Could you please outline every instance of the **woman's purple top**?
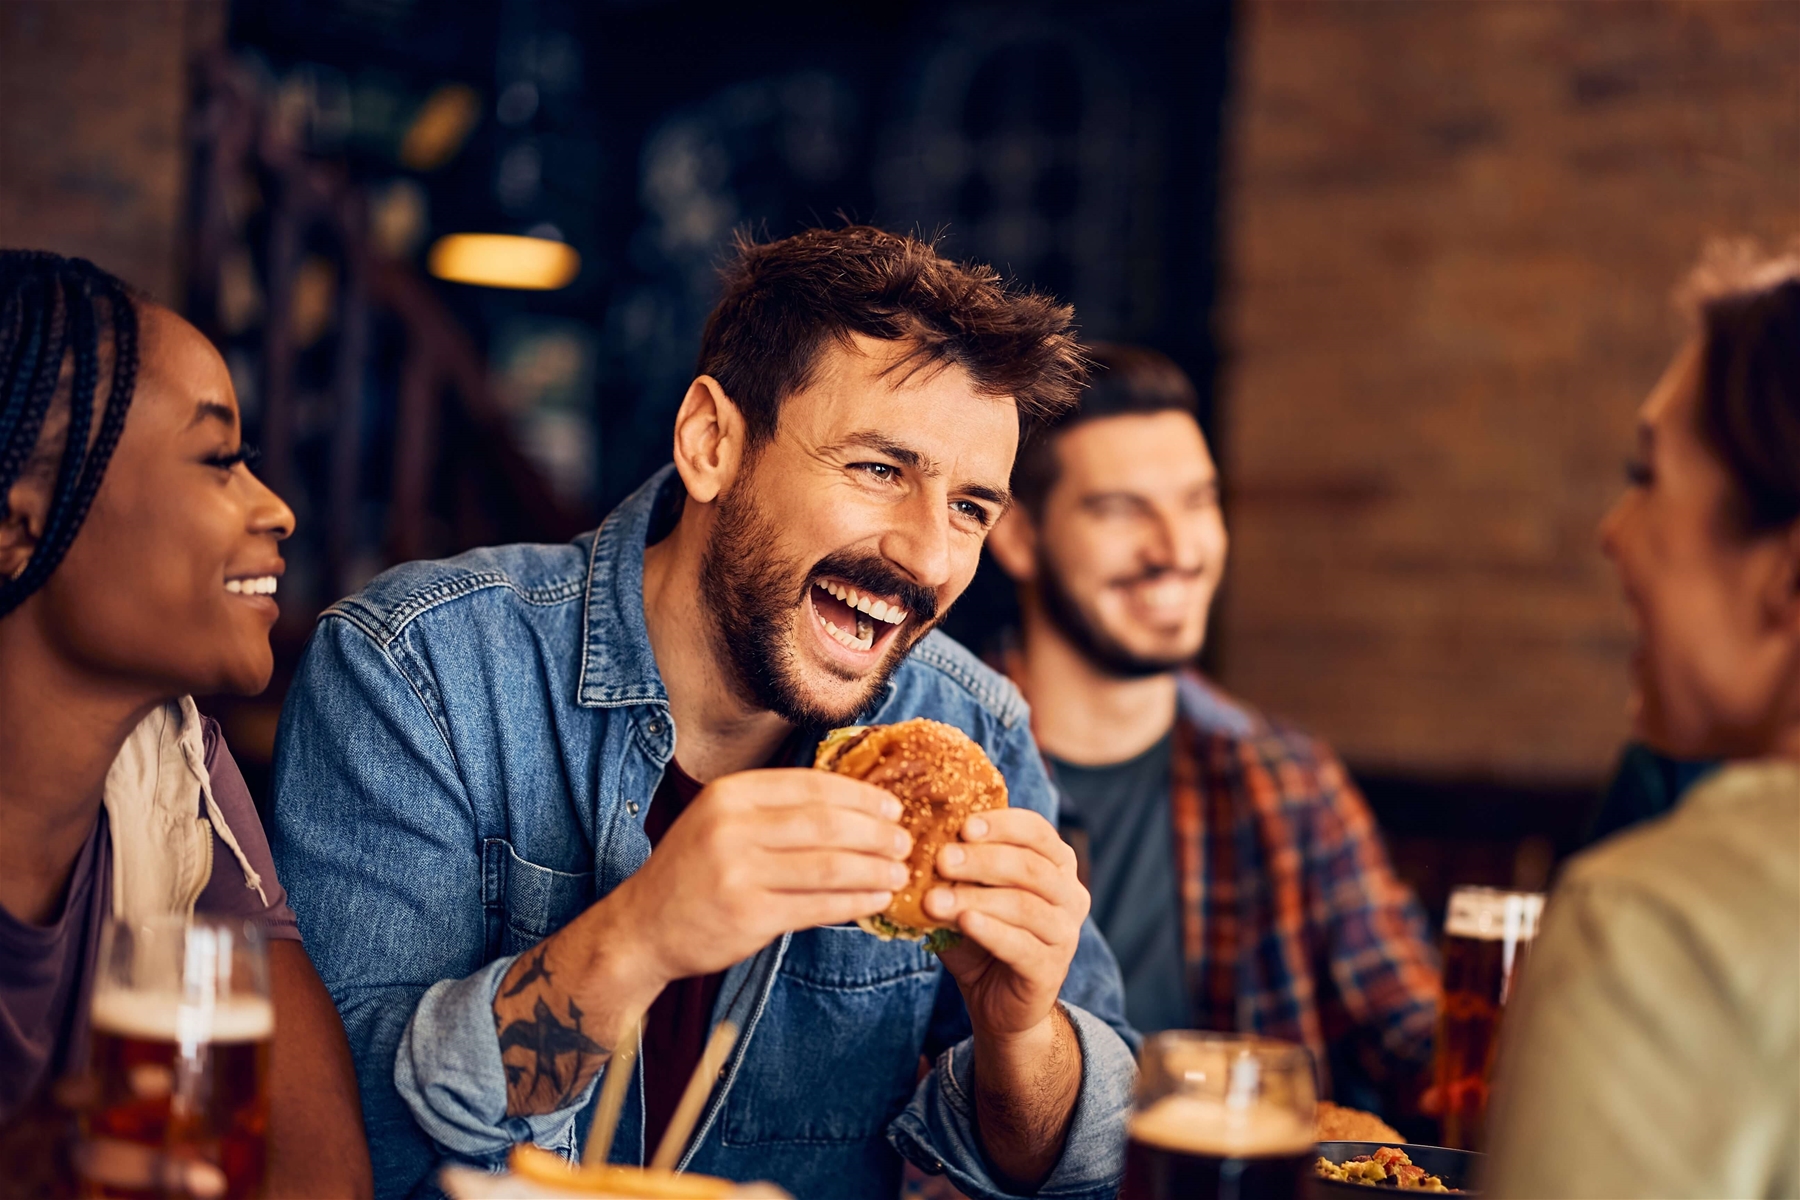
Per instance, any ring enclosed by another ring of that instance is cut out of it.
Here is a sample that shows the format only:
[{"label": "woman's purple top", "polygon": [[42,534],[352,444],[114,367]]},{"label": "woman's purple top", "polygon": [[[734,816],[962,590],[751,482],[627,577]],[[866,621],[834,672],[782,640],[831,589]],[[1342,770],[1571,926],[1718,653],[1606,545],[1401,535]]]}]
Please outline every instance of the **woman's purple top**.
[{"label": "woman's purple top", "polygon": [[[47,1082],[79,1066],[87,1048],[89,992],[102,924],[111,909],[112,846],[105,810],[75,860],[61,912],[47,925],[26,924],[0,907],[0,1123]],[[296,919],[276,876],[267,841],[246,784],[213,719],[204,719],[205,762],[216,801],[247,859],[260,875],[270,903],[265,906],[257,891],[247,887],[237,858],[214,831],[212,875],[196,903],[197,912],[259,920],[271,939],[300,940]]]}]

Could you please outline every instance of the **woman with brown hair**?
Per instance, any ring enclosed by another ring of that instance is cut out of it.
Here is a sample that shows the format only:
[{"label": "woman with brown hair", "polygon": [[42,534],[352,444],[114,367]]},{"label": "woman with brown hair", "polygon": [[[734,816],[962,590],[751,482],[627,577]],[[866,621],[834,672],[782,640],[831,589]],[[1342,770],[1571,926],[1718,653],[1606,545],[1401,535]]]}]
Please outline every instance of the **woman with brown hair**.
[{"label": "woman with brown hair", "polygon": [[1619,574],[1640,638],[1632,663],[1636,736],[1672,758],[1726,760],[1665,817],[1606,842],[1572,862],[1550,901],[1503,1038],[1490,1142],[1490,1194],[1498,1196],[1793,1197],[1800,1189],[1800,255],[1761,261],[1741,250],[1715,254],[1691,288],[1697,328],[1640,411],[1639,453],[1628,468],[1630,486],[1601,527],[1602,545]]},{"label": "woman with brown hair", "polygon": [[[275,1030],[270,1059],[270,1195],[368,1195],[371,1185],[345,1033],[301,942],[247,789],[214,723],[199,716],[190,695],[260,692],[269,682],[280,542],[293,530],[294,513],[249,472],[231,379],[216,349],[190,325],[87,262],[39,252],[0,251],[0,1163],[0,1195],[63,1190],[56,1084],[82,1067],[100,928],[109,915],[133,921],[199,913],[260,922],[268,937]],[[170,1192],[217,1193],[217,1172],[145,1159],[124,1173],[147,1170]],[[88,1149],[85,1162],[118,1165],[130,1156]]]}]

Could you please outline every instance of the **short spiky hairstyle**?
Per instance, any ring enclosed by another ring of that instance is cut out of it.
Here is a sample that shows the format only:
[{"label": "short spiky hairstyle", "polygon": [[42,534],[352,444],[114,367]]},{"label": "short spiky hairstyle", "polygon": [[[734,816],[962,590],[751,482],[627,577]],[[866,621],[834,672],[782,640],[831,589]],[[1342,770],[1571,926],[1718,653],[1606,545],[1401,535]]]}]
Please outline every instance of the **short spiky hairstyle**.
[{"label": "short spiky hairstyle", "polygon": [[1061,434],[1081,423],[1109,417],[1178,411],[1198,420],[1198,394],[1192,381],[1172,359],[1156,350],[1142,346],[1096,342],[1084,348],[1092,375],[1077,407],[1044,424],[1019,448],[1012,479],[1013,498],[1034,518],[1041,515],[1043,502],[1057,481],[1061,470],[1055,447]]},{"label": "short spiky hairstyle", "polygon": [[1024,431],[1071,408],[1085,377],[1084,360],[1072,330],[1073,309],[1039,293],[1008,288],[991,267],[954,263],[940,256],[931,243],[867,226],[854,225],[814,230],[764,244],[740,233],[732,259],[722,269],[724,293],[705,325],[696,372],[714,377],[744,415],[750,446],[760,446],[774,436],[782,402],[808,386],[828,340],[847,344],[852,334],[910,344],[912,350],[896,367],[904,372],[946,363],[964,369],[980,393],[1015,400]]}]

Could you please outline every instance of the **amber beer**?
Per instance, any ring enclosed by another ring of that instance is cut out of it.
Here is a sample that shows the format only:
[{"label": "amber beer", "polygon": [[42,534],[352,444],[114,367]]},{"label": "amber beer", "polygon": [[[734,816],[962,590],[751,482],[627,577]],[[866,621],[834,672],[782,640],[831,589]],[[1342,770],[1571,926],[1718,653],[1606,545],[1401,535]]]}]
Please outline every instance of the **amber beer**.
[{"label": "amber beer", "polygon": [[1503,1010],[1536,932],[1545,898],[1540,894],[1460,887],[1452,894],[1446,915],[1444,943],[1444,1003],[1439,1022],[1434,1084],[1442,1106],[1441,1139],[1446,1147],[1481,1150],[1489,1083]]},{"label": "amber beer", "polygon": [[1160,1034],[1148,1040],[1143,1051],[1134,1110],[1129,1121],[1122,1200],[1295,1200],[1306,1195],[1314,1148],[1315,1082],[1311,1056],[1302,1046],[1243,1035],[1183,1031]]},{"label": "amber beer", "polygon": [[202,922],[108,928],[92,1002],[89,1074],[99,1089],[98,1102],[83,1115],[83,1131],[89,1163],[86,1195],[149,1198],[165,1194],[142,1175],[142,1156],[128,1151],[131,1145],[152,1149],[165,1161],[212,1165],[224,1178],[223,1200],[260,1196],[265,1173],[269,1049],[274,1021],[268,990],[266,954],[259,930],[239,924]]}]

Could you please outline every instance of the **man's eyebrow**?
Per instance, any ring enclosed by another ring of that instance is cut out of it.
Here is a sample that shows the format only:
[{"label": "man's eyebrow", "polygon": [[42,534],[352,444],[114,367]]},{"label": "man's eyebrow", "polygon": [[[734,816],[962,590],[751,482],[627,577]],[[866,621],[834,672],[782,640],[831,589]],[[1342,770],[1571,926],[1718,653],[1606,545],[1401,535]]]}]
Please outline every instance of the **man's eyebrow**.
[{"label": "man's eyebrow", "polygon": [[1013,498],[1009,490],[996,488],[980,484],[970,484],[958,489],[962,494],[973,499],[983,500],[995,505],[1003,511],[1011,507]]},{"label": "man's eyebrow", "polygon": [[211,400],[202,400],[197,405],[194,415],[189,423],[189,429],[208,420],[215,420],[233,429],[237,428],[238,421],[236,411],[222,402]]},{"label": "man's eyebrow", "polygon": [[938,465],[925,454],[913,448],[897,442],[878,431],[858,431],[847,435],[831,449],[840,449],[855,446],[883,454],[900,464],[915,470],[929,477],[939,474]]}]

